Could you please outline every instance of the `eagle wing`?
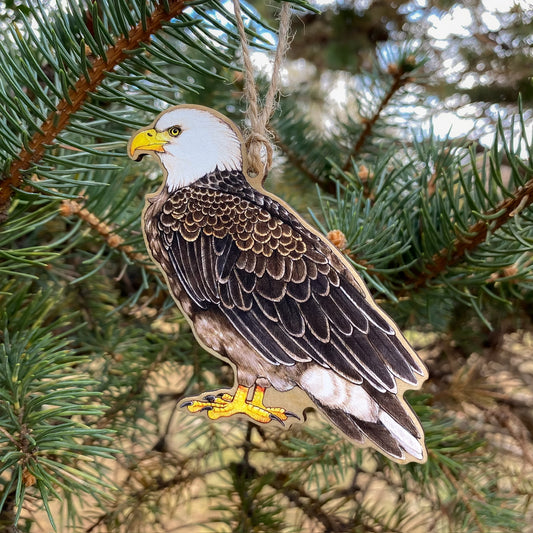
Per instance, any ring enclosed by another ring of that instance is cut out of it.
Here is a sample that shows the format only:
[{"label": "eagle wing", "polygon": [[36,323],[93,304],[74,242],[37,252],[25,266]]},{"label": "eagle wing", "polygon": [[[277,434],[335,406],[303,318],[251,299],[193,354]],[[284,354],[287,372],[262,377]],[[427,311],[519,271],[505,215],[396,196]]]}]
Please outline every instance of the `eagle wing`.
[{"label": "eagle wing", "polygon": [[416,374],[423,375],[422,369],[393,326],[366,296],[356,275],[344,266],[326,242],[310,231],[295,216],[274,200],[255,191],[254,199],[261,198],[258,202],[239,194],[213,188],[191,186],[173,192],[163,205],[157,223],[159,234],[170,260],[171,270],[168,275],[177,277],[197,310],[216,307],[256,351],[273,365],[292,365],[313,361],[355,383],[369,385],[379,392],[396,392],[396,378],[416,386]]}]

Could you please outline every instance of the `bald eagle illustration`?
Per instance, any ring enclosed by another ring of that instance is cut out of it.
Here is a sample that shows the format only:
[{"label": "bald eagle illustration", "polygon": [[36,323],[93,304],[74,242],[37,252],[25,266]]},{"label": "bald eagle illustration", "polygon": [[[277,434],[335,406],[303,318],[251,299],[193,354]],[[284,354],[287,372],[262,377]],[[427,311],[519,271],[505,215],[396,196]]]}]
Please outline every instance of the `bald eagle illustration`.
[{"label": "bald eagle illustration", "polygon": [[210,420],[242,414],[259,423],[277,422],[288,423],[299,417],[283,407],[267,407],[263,399],[269,386],[282,393],[296,387],[304,391],[315,406],[344,435],[359,445],[372,446],[397,462],[426,461],[423,432],[417,418],[403,398],[405,390],[419,388],[427,376],[425,367],[391,319],[377,306],[360,277],[340,252],[324,237],[302,220],[288,205],[245,176],[245,145],[237,126],[218,112],[201,106],[179,105],[162,112],[153,123],[132,135],[127,152],[135,160],[148,153],[157,156],[164,173],[164,182],[158,192],[147,196],[143,229],[149,253],[164,274],[173,298],[188,319],[199,342],[211,352],[232,364],[236,373],[236,388],[223,394],[200,397],[183,403],[191,413],[205,412]]}]

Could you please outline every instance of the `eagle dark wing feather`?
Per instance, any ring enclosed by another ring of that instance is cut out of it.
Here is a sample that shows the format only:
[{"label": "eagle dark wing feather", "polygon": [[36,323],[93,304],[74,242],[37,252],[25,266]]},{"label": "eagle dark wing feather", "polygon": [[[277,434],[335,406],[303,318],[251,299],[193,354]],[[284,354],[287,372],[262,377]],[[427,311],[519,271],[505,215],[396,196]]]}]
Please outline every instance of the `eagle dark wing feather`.
[{"label": "eagle dark wing feather", "polygon": [[287,297],[282,300],[274,303],[279,320],[280,323],[285,330],[291,335],[297,337],[302,337],[306,331],[305,324],[300,307],[294,299],[290,297]]},{"label": "eagle dark wing feather", "polygon": [[312,281],[308,278],[301,283],[295,283],[291,282],[287,283],[287,293],[290,297],[296,301],[300,302],[304,302],[308,301],[311,295],[311,288],[310,281]]},{"label": "eagle dark wing feather", "polygon": [[222,238],[216,238],[212,240],[212,245],[214,250],[217,257],[225,255],[227,249],[235,244],[230,234],[228,234]]},{"label": "eagle dark wing feather", "polygon": [[421,435],[411,417],[404,408],[396,395],[387,391],[381,392],[370,387],[368,383],[363,383],[362,385],[366,392],[372,395],[372,397],[380,407],[382,409],[388,413],[392,418],[410,433],[418,439]]},{"label": "eagle dark wing feather", "polygon": [[322,312],[329,322],[334,322],[340,333],[346,336],[350,336],[354,329],[354,325],[360,332],[366,332],[366,329],[362,329],[360,326],[369,324],[364,315],[360,314],[349,317],[341,310],[336,302],[335,294],[334,292],[330,295],[326,296],[314,295],[315,304]]},{"label": "eagle dark wing feather", "polygon": [[278,321],[278,318],[275,306],[273,301],[266,298],[257,293],[254,294],[254,299],[260,310],[265,317],[271,321],[276,322]]},{"label": "eagle dark wing feather", "polygon": [[[326,415],[336,426],[341,427],[346,434],[355,441],[362,443],[368,438],[380,446],[380,448],[396,458],[404,458],[403,452],[397,442],[385,426],[379,421],[376,422],[364,421],[340,409],[333,409],[323,404],[315,398],[314,400],[321,409]],[[413,434],[419,436],[419,433],[411,420],[401,408],[403,414],[403,418],[406,422],[406,429],[413,427]],[[395,396],[389,393],[391,397],[397,400]],[[398,403],[400,408],[402,406]]]},{"label": "eagle dark wing feather", "polygon": [[217,299],[216,288],[210,281],[211,275],[210,277],[209,253],[202,252],[202,243],[206,237],[201,231],[197,237],[188,247],[190,263],[198,265],[197,280],[198,278],[198,287],[202,300],[207,301],[213,301]]},{"label": "eagle dark wing feather", "polygon": [[254,291],[257,280],[253,273],[247,271],[239,268],[235,268],[235,276],[243,290],[251,294]]},{"label": "eagle dark wing feather", "polygon": [[330,339],[330,322],[327,317],[322,308],[314,297],[310,296],[305,303],[305,311],[304,318],[310,331],[311,335],[321,342],[326,344]]},{"label": "eagle dark wing feather", "polygon": [[[293,215],[271,199],[255,191],[243,195],[241,191],[222,191],[216,188],[191,186],[174,192],[164,206],[160,215],[158,227],[174,271],[187,294],[202,309],[215,305],[259,354],[272,364],[293,366],[296,362],[314,361],[326,368],[330,368],[354,383],[366,382],[377,393],[385,394],[396,389],[395,376],[416,386],[415,372],[423,376],[422,370],[399,338],[393,327],[379,312],[358,287],[358,282],[322,240],[304,227]],[[404,424],[406,415],[388,413]],[[183,201],[188,203],[189,211],[183,208]]]},{"label": "eagle dark wing feather", "polygon": [[[223,283],[227,281],[228,277],[234,268],[235,262],[240,255],[240,251],[234,241],[233,243],[230,238],[225,244],[223,254],[217,255],[216,262],[216,270],[217,276],[216,280],[208,280],[212,283],[216,282]],[[217,241],[222,240],[211,236],[211,240]],[[193,263],[191,267],[197,267]],[[228,239],[228,234],[224,239]]]},{"label": "eagle dark wing feather", "polygon": [[172,251],[169,254],[170,261],[177,276],[181,284],[186,290],[189,296],[197,306],[203,309],[207,308],[205,300],[201,294],[197,283],[191,283],[191,280],[182,267],[185,264],[190,264],[190,256],[187,250],[191,244],[177,236],[176,235],[168,249]]},{"label": "eagle dark wing feather", "polygon": [[[336,331],[332,331],[332,342],[337,346],[343,360],[346,359],[364,376],[377,388],[383,390],[383,386],[388,390],[393,390],[395,386],[395,382],[393,376],[390,372],[387,365],[384,364],[380,355],[373,347],[366,336],[357,332],[348,337],[341,335]],[[342,362],[337,360],[333,366],[334,368],[340,365]]]},{"label": "eagle dark wing feather", "polygon": [[218,292],[216,286],[211,282],[215,277],[216,252],[210,238],[202,232],[200,232],[198,240],[199,240],[202,274],[204,282],[204,287],[208,296],[211,301],[218,301]]},{"label": "eagle dark wing feather", "polygon": [[262,355],[273,364],[283,364],[288,366],[292,366],[297,362],[308,362],[312,359],[293,338],[284,331],[278,323],[271,324],[269,329],[265,329],[264,324],[264,316],[260,315],[254,310],[248,312],[244,312],[237,308],[226,310],[225,315],[230,321],[256,349],[259,349]]},{"label": "eagle dark wing feather", "polygon": [[228,287],[229,296],[231,300],[239,310],[249,311],[252,307],[253,303],[253,299],[252,295],[248,292],[244,291],[236,276],[233,276],[229,278],[227,283]]},{"label": "eagle dark wing feather", "polygon": [[255,290],[262,296],[274,302],[279,302],[285,297],[287,284],[281,280],[276,280],[266,273],[261,277],[256,278]]},{"label": "eagle dark wing feather", "polygon": [[373,328],[370,328],[367,336],[368,340],[375,352],[388,355],[386,359],[382,356],[383,363],[389,368],[392,373],[401,379],[416,386],[416,379],[413,379],[410,363],[411,357],[403,347],[398,347],[394,345],[389,336],[381,334]]}]

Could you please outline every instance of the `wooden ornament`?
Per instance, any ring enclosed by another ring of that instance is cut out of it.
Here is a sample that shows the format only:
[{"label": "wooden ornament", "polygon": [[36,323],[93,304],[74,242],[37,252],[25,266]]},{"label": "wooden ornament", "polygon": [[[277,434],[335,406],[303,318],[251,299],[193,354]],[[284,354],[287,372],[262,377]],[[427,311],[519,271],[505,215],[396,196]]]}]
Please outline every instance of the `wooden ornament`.
[{"label": "wooden ornament", "polygon": [[418,389],[427,377],[426,368],[392,320],[378,307],[361,278],[337,248],[286,204],[262,187],[262,175],[252,179],[246,175],[247,157],[242,135],[233,122],[215,110],[195,105],[179,105],[162,112],[151,125],[136,132],[129,142],[128,153],[135,161],[147,154],[155,156],[163,169],[164,182],[157,192],[147,196],[143,217],[143,232],[149,253],[164,275],[173,298],[189,322],[197,339],[209,352],[229,363],[234,368],[235,382],[232,390],[222,390],[183,400],[182,405],[188,412],[215,420],[237,415],[260,424],[290,424],[301,421],[304,407],[314,406],[339,432],[359,446],[372,446],[396,462],[424,462],[427,456],[421,424],[403,397],[405,390]]}]

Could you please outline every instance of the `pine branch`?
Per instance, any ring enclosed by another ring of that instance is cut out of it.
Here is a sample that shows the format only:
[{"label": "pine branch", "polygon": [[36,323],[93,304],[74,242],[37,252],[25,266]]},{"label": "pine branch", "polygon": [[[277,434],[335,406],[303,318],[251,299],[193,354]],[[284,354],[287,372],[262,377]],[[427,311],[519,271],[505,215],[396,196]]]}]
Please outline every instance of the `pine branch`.
[{"label": "pine branch", "polygon": [[160,364],[160,360],[156,360],[143,370],[136,380],[136,381],[132,383],[130,388],[123,396],[121,401],[115,401],[113,405],[107,409],[104,415],[100,417],[96,425],[100,429],[108,427],[113,421],[117,414],[123,412],[125,407],[138,398],[145,389],[149,380],[153,375],[155,371]]},{"label": "pine branch", "polygon": [[86,223],[100,235],[106,242],[110,248],[117,249],[122,252],[134,262],[145,264],[147,269],[155,273],[160,275],[160,271],[155,266],[147,255],[135,251],[131,245],[124,244],[124,240],[121,236],[114,232],[113,228],[101,220],[93,213],[84,208],[82,204],[73,200],[63,200],[60,207],[60,212],[62,216],[67,217],[74,215],[78,217]]},{"label": "pine branch", "polygon": [[456,478],[450,470],[444,463],[441,466],[443,472],[454,488],[457,492],[457,494],[465,506],[469,511],[477,526],[480,533],[486,533],[487,531],[480,519],[476,511],[471,503],[471,495],[467,496],[463,491],[461,486]]},{"label": "pine branch", "polygon": [[131,57],[131,52],[139,48],[142,43],[149,42],[151,35],[160,30],[164,23],[181,14],[185,7],[185,0],[169,0],[158,5],[147,18],[132,28],[127,35],[118,39],[116,43],[105,50],[105,54],[89,63],[88,75],[79,77],[73,88],[69,90],[68,96],[59,101],[57,106],[18,154],[18,158],[14,160],[6,174],[0,182],[0,215],[7,213],[13,189],[21,185],[23,178],[23,173],[42,158],[46,150],[69,123],[72,116],[80,110],[89,97],[103,81],[108,73],[125,60]]},{"label": "pine branch", "polygon": [[272,480],[269,480],[269,485],[276,490],[282,492],[286,497],[290,501],[294,504],[308,517],[314,521],[321,523],[327,532],[336,533],[341,533],[349,531],[349,524],[339,518],[324,511],[320,502],[308,493],[302,488],[293,483],[287,485],[287,476],[279,472]]},{"label": "pine branch", "polygon": [[481,219],[469,227],[463,236],[456,238],[451,246],[443,249],[432,257],[430,263],[423,265],[414,284],[409,290],[419,289],[425,286],[432,280],[445,272],[451,267],[459,263],[468,253],[473,251],[485,241],[488,235],[493,233],[522,211],[533,203],[533,178],[522,187],[517,190],[515,195],[505,199],[495,207],[480,215]]},{"label": "pine branch", "polygon": [[356,253],[347,248],[347,240],[345,235],[340,229],[334,229],[329,231],[326,236],[331,243],[343,254],[355,263],[364,268],[374,277],[381,280],[386,279],[376,269],[374,265],[361,257],[358,257]]},{"label": "pine branch", "polygon": [[[157,498],[157,495],[163,493],[176,489],[182,489],[197,480],[202,480],[208,475],[218,473],[224,469],[220,467],[215,467],[203,470],[191,470],[187,459],[181,461],[181,464],[173,465],[176,469],[176,473],[168,479],[164,479],[161,475],[148,479],[142,479],[143,487],[129,493],[125,504],[121,502],[124,509],[119,505],[96,517],[93,522],[84,529],[84,533],[90,533],[94,531],[103,524],[106,525],[116,517],[118,510],[131,515],[125,519],[131,518],[135,518],[134,513],[151,498]],[[139,470],[139,462],[133,466]],[[133,468],[128,472],[134,472]]]},{"label": "pine branch", "polygon": [[[342,168],[345,173],[352,168],[352,160],[358,155],[368,138],[372,135],[374,126],[381,116],[381,114],[395,94],[407,83],[412,79],[407,75],[406,64],[400,61],[399,65],[389,65],[388,72],[393,76],[393,82],[388,90],[383,97],[378,107],[372,116],[364,120],[364,127],[356,141],[352,150],[346,160]],[[414,64],[409,64],[409,70],[412,70]]]},{"label": "pine branch", "polygon": [[319,186],[324,192],[331,194],[335,193],[335,183],[329,179],[326,183],[318,176],[308,168],[304,159],[297,154],[288,146],[284,143],[277,131],[270,127],[270,131],[273,135],[275,144],[284,154],[289,162],[312,182]]},{"label": "pine branch", "polygon": [[7,495],[4,501],[3,505],[0,509],[0,533],[19,533],[20,530],[14,525],[15,521],[17,507],[16,506],[15,489],[13,488]]}]

